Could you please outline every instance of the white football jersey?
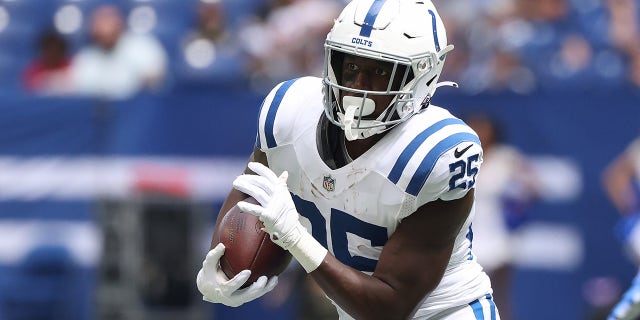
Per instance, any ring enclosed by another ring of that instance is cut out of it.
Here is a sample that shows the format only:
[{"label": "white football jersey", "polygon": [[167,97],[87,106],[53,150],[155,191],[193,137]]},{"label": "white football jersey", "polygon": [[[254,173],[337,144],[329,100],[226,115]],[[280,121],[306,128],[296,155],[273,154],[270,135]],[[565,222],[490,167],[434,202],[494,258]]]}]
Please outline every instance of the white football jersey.
[{"label": "white football jersey", "polygon": [[[482,151],[478,137],[472,129],[444,109],[432,105],[402,124],[389,131],[380,141],[358,158],[338,169],[331,169],[321,158],[318,145],[318,124],[324,113],[322,80],[313,76],[287,81],[277,86],[266,98],[261,108],[256,145],[266,153],[270,167],[277,175],[286,170],[289,174],[288,184],[303,224],[319,242],[343,263],[368,274],[372,274],[385,244],[402,220],[424,204],[437,199],[450,200],[461,198],[473,187],[482,161]],[[423,302],[414,318],[432,318],[447,309],[463,306],[492,292],[489,279],[477,262],[471,251],[471,224],[474,214],[473,209],[457,237],[451,258],[441,283]],[[338,307],[341,320],[351,318]]]}]

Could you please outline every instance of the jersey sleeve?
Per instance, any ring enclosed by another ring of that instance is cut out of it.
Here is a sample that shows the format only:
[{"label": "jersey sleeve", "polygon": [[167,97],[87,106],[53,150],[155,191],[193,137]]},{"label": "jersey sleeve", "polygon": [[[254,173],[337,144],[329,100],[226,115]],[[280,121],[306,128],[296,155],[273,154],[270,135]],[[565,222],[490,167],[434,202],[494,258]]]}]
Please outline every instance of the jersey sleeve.
[{"label": "jersey sleeve", "polygon": [[451,148],[444,151],[437,161],[432,171],[425,182],[417,197],[416,204],[419,207],[429,202],[439,199],[447,201],[453,200],[461,198],[471,189],[475,187],[476,179],[479,173],[483,158],[483,153],[482,148],[478,141],[473,141],[469,139],[471,141],[461,141]]},{"label": "jersey sleeve", "polygon": [[300,124],[298,120],[310,100],[317,100],[319,95],[322,100],[322,90],[312,90],[318,87],[318,79],[311,77],[304,77],[283,82],[274,87],[261,104],[258,120],[258,130],[256,138],[256,146],[263,151],[274,148],[278,146],[288,144],[295,140],[299,130],[296,130],[295,126]]},{"label": "jersey sleeve", "polygon": [[388,153],[391,161],[381,162],[388,165],[386,170],[388,179],[404,192],[409,200],[404,208],[398,213],[397,218],[402,219],[416,211],[420,207],[427,203],[440,199],[447,201],[462,198],[475,184],[475,180],[479,172],[483,159],[483,154],[479,136],[465,122],[455,117],[445,109],[435,107],[415,116],[398,131],[391,132],[395,141],[390,147]]}]

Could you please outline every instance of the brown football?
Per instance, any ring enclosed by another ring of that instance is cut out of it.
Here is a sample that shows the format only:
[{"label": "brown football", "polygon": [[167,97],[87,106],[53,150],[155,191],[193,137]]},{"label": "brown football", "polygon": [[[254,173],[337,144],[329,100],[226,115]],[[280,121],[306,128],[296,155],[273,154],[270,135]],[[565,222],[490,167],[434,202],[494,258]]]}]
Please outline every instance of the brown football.
[{"label": "brown football", "polygon": [[[239,209],[236,205],[229,210],[221,222],[218,233],[219,241],[225,245],[225,252],[220,261],[221,268],[227,277],[231,278],[241,271],[246,269],[251,270],[251,275],[242,288],[250,285],[263,275],[269,277],[280,274],[286,269],[292,258],[289,252],[272,242],[268,234],[261,230],[263,223],[256,217]],[[245,201],[258,204],[256,200],[248,197]]]}]

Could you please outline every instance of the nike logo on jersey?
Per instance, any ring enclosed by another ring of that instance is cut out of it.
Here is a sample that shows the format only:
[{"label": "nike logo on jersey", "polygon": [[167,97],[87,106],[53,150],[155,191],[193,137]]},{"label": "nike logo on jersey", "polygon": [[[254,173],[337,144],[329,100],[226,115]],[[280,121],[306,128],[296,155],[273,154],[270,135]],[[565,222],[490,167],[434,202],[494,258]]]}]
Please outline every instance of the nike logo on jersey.
[{"label": "nike logo on jersey", "polygon": [[470,149],[472,145],[468,145],[467,147],[461,150],[458,150],[457,146],[455,150],[454,149],[454,154],[455,158],[458,158],[462,156],[466,151]]}]

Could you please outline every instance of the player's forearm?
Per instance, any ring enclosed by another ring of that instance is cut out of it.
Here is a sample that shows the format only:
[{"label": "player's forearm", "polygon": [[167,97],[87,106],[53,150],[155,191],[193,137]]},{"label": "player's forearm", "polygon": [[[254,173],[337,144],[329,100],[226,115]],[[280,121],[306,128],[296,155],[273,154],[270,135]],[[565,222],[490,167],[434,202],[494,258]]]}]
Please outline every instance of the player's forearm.
[{"label": "player's forearm", "polygon": [[396,289],[393,285],[375,276],[371,276],[349,267],[341,263],[332,255],[328,254],[319,268],[310,274],[327,296],[355,319],[408,319],[414,313],[418,304],[424,296],[435,289],[440,280],[434,280],[432,284],[420,298],[412,298],[410,294],[403,293],[399,285]]}]

